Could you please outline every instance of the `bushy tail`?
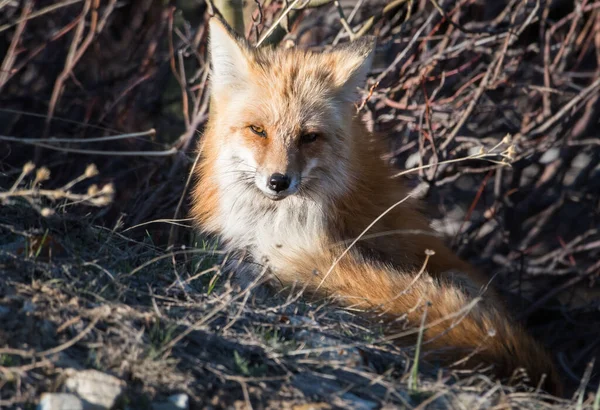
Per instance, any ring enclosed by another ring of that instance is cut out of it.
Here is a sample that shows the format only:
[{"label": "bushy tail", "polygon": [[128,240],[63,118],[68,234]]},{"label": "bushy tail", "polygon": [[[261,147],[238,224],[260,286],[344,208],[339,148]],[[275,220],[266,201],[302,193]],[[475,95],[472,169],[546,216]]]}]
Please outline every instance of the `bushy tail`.
[{"label": "bushy tail", "polygon": [[[423,350],[446,365],[454,363],[463,368],[472,368],[481,364],[493,366],[494,373],[503,378],[510,379],[519,368],[525,369],[531,385],[540,385],[544,390],[558,395],[562,393],[561,384],[552,360],[543,347],[539,344],[517,324],[512,322],[492,291],[481,294],[480,288],[465,275],[445,275],[435,279],[426,273],[407,273],[379,264],[346,255],[324,278],[331,265],[323,265],[319,275],[312,269],[305,279],[305,283],[310,283],[317,296],[334,296],[346,306],[359,307],[379,316],[384,316],[390,320],[390,337],[400,339],[417,333],[424,317]],[[319,261],[305,261],[305,263],[315,263]]]}]

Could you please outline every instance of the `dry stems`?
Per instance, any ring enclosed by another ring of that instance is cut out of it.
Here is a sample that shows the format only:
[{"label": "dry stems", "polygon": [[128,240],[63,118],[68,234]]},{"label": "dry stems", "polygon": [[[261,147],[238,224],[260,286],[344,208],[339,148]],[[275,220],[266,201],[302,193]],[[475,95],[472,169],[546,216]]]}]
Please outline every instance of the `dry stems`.
[{"label": "dry stems", "polygon": [[[227,280],[219,265],[189,267],[207,258],[213,249],[180,249],[199,245],[188,229],[172,228],[158,221],[177,222],[186,217],[186,191],[195,154],[192,149],[206,121],[209,105],[207,86],[209,71],[205,49],[207,4],[182,5],[182,12],[160,2],[62,1],[47,5],[0,1],[0,188],[2,204],[0,254],[9,285],[0,284],[0,296],[8,287],[25,300],[34,296],[53,313],[51,324],[71,323],[71,339],[62,339],[54,347],[70,341],[95,319],[90,310],[71,310],[64,300],[75,296],[82,303],[119,303],[113,312],[123,323],[103,318],[66,352],[71,354],[94,351],[99,363],[114,371],[117,359],[130,363],[125,371],[147,381],[143,394],[171,391],[182,385],[198,403],[204,394],[230,401],[224,392],[233,389],[243,403],[266,403],[259,390],[312,393],[334,405],[347,404],[346,388],[363,399],[423,408],[439,398],[459,395],[463,383],[487,401],[505,394],[483,376],[475,375],[453,387],[440,383],[429,384],[431,395],[421,400],[406,394],[404,361],[390,346],[371,343],[379,338],[339,312],[315,306],[297,314],[298,294],[277,306],[235,297],[232,288],[211,289]],[[436,222],[461,254],[490,273],[522,319],[555,353],[576,394],[575,401],[557,402],[558,408],[594,406],[591,394],[597,390],[598,377],[587,365],[600,351],[598,332],[600,230],[598,210],[600,186],[598,123],[600,107],[600,2],[588,0],[557,1],[397,0],[282,2],[248,2],[245,31],[253,41],[322,49],[369,34],[378,36],[376,63],[359,111],[377,133],[386,136],[390,149],[389,159],[435,206]],[[24,202],[44,215],[54,208],[62,219],[78,212],[91,212],[96,223],[117,228],[90,228],[111,236],[88,242],[88,249],[78,249],[70,231],[52,225],[56,218],[43,219],[35,229],[21,224],[26,220],[14,207]],[[16,405],[41,388],[39,374],[54,375],[54,360],[0,365],[0,373],[11,375],[11,396],[0,395],[1,404]],[[83,254],[84,264],[31,260],[14,251],[47,232],[73,255]],[[165,333],[173,325],[180,343],[163,343],[147,361],[153,323]],[[298,345],[276,351],[256,332],[258,328],[279,332]],[[366,352],[366,368],[344,362],[333,353],[341,346]],[[540,405],[539,397],[507,391],[504,399],[507,406],[526,408]],[[314,345],[314,338],[302,339],[302,329],[326,338],[326,346]],[[27,165],[38,147],[38,175]],[[315,328],[298,325],[309,313],[315,317]],[[100,174],[90,178],[84,168],[96,163]],[[216,387],[208,392],[197,381],[210,381]],[[172,244],[173,254],[164,254],[159,246]],[[24,317],[27,311],[1,300]],[[178,366],[155,353],[180,359]],[[236,363],[232,351],[238,351],[245,362]],[[104,340],[105,350],[88,347]],[[39,309],[34,323],[45,323]],[[267,363],[268,377],[261,373],[261,363]],[[172,368],[173,380],[160,378]],[[24,337],[7,346],[17,349]],[[501,144],[508,133],[513,136],[509,144]],[[51,285],[58,278],[70,286]],[[206,284],[191,288],[210,276]],[[361,332],[373,340],[360,340]],[[323,390],[310,390],[322,382]],[[54,346],[38,346],[41,352]]]}]

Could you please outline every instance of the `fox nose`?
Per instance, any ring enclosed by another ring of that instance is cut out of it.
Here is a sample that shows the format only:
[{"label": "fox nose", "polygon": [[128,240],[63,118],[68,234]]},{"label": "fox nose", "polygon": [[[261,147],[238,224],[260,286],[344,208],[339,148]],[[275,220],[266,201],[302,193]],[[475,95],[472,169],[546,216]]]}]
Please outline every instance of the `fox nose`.
[{"label": "fox nose", "polygon": [[280,173],[273,173],[269,178],[268,185],[270,189],[276,192],[280,192],[285,190],[289,188],[291,180],[288,176]]}]

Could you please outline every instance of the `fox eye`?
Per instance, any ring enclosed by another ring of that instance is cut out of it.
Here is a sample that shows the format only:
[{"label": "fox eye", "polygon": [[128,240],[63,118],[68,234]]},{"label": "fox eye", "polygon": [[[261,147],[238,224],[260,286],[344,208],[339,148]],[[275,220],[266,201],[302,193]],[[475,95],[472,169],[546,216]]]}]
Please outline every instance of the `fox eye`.
[{"label": "fox eye", "polygon": [[264,128],[259,126],[251,125],[249,127],[252,132],[257,135],[264,138],[265,136],[266,138],[266,132]]},{"label": "fox eye", "polygon": [[319,134],[314,132],[310,132],[312,133],[307,133],[302,135],[300,139],[300,143],[302,144],[306,144],[311,143],[315,141],[319,138]]}]

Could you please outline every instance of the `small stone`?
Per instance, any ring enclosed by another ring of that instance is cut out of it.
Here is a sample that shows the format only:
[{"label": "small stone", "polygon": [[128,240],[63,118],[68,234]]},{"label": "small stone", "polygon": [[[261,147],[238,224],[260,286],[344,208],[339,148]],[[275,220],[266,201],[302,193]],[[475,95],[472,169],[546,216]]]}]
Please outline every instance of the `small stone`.
[{"label": "small stone", "polygon": [[73,373],[64,383],[64,387],[68,392],[77,394],[80,398],[94,407],[89,408],[104,409],[109,409],[113,407],[124,390],[125,384],[122,380],[108,374],[103,373],[99,371],[90,369]]},{"label": "small stone", "polygon": [[152,410],[187,410],[189,407],[189,398],[187,394],[176,394],[168,397],[167,402],[158,402],[152,404]]},{"label": "small stone", "polygon": [[418,152],[411,154],[407,159],[404,165],[405,169],[411,169],[417,167],[419,164],[420,158],[420,154],[421,153]]},{"label": "small stone", "polygon": [[76,396],[72,394],[64,393],[43,393],[40,401],[37,407],[37,410],[87,410],[83,403],[81,399]]},{"label": "small stone", "polygon": [[187,394],[176,394],[168,397],[168,401],[172,403],[177,406],[178,409],[188,409],[189,405],[189,398]]},{"label": "small stone", "polygon": [[542,164],[546,165],[554,161],[559,157],[560,151],[558,148],[550,148],[544,152],[538,161],[541,165]]}]

